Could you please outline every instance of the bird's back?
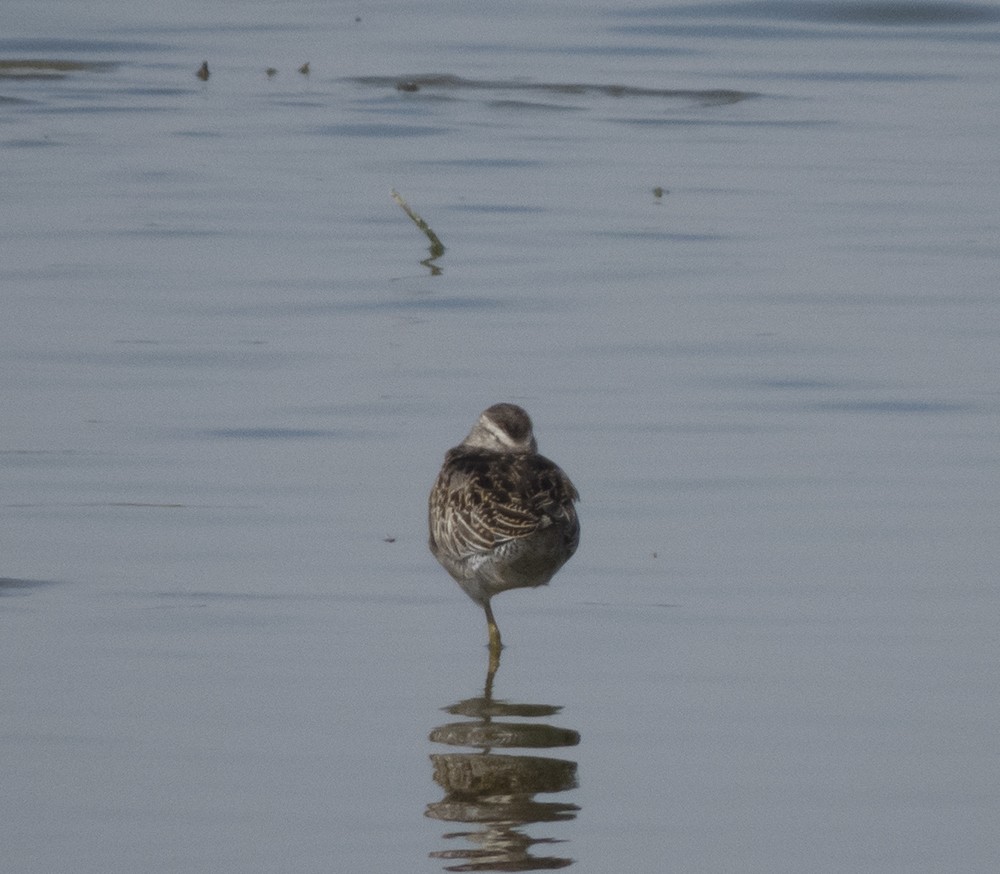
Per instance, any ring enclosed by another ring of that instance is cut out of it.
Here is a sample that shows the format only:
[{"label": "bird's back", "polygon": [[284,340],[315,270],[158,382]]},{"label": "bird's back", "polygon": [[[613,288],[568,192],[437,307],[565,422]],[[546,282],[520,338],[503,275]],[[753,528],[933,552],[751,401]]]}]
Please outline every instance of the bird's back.
[{"label": "bird's back", "polygon": [[535,453],[496,453],[459,446],[449,451],[429,499],[430,550],[473,599],[483,602],[496,593],[510,588],[543,585],[573,555],[579,540],[579,522],[574,506],[579,494],[565,473],[553,461]]}]

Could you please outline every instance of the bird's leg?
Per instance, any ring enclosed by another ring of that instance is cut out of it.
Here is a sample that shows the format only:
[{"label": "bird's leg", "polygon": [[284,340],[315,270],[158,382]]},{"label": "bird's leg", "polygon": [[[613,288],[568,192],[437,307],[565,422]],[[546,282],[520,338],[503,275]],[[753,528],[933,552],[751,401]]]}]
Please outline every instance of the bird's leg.
[{"label": "bird's leg", "polygon": [[492,613],[491,605],[487,602],[484,606],[488,625],[489,638],[490,668],[491,673],[495,673],[499,666],[500,654],[502,646],[500,631]]},{"label": "bird's leg", "polygon": [[489,601],[484,606],[488,625],[490,649],[502,649],[500,631],[496,622]]}]

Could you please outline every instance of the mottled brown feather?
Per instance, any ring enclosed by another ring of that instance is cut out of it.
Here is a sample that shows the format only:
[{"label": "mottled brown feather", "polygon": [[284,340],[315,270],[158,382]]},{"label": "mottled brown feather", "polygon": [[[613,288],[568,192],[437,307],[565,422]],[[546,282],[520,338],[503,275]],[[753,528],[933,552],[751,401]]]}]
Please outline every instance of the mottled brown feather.
[{"label": "mottled brown feather", "polygon": [[431,506],[441,510],[431,514],[432,545],[446,550],[455,557],[468,557],[494,548],[505,542],[529,536],[559,518],[568,522],[576,518],[573,502],[579,499],[576,489],[560,468],[548,459],[539,455],[505,455],[472,451],[457,447],[448,452],[445,462],[431,495]]},{"label": "mottled brown feather", "polygon": [[449,450],[429,498],[430,550],[472,599],[484,606],[490,619],[489,599],[505,589],[545,584],[575,552],[579,539],[579,523],[574,506],[579,494],[567,476],[555,463],[538,454],[529,416],[514,404],[497,404],[483,412],[463,443]]}]

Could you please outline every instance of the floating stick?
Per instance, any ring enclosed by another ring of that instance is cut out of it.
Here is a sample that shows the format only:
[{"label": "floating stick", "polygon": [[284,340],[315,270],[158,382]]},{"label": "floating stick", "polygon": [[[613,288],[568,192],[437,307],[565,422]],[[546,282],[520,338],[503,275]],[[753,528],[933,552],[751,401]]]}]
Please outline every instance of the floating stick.
[{"label": "floating stick", "polygon": [[396,190],[392,188],[391,196],[407,215],[426,236],[430,242],[430,249],[431,257],[421,262],[432,270],[432,273],[437,274],[441,272],[439,267],[430,263],[444,254],[445,248],[438,237],[423,218],[416,213]]}]

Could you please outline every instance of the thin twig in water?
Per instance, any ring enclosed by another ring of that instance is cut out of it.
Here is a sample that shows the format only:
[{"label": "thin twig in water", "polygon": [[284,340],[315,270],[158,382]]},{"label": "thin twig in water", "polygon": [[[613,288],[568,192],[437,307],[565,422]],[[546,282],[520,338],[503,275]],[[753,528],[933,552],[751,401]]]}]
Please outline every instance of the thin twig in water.
[{"label": "thin twig in water", "polygon": [[441,269],[427,263],[440,257],[445,251],[445,247],[426,221],[414,211],[397,191],[393,189],[391,193],[393,199],[403,210],[407,215],[427,237],[430,242],[430,249],[431,257],[422,263],[426,264],[436,271]]}]

